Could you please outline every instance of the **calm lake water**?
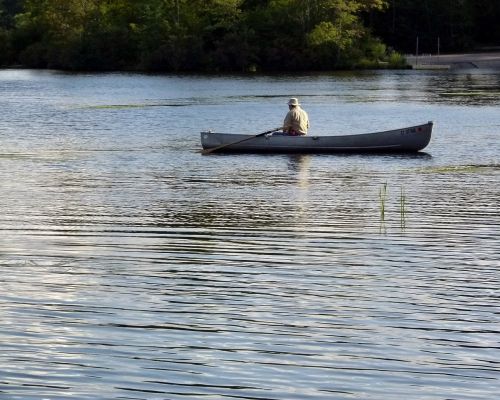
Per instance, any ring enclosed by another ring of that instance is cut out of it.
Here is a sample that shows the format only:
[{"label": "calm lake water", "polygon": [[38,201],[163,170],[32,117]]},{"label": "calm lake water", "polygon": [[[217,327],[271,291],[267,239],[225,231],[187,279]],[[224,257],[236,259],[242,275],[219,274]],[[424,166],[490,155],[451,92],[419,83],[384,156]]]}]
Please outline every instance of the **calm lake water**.
[{"label": "calm lake water", "polygon": [[[436,71],[370,72],[291,76],[171,76],[120,74],[72,74],[2,69],[0,73],[0,319],[0,399],[281,399],[473,400],[497,398],[500,387],[500,73],[488,71]],[[419,155],[200,155],[200,130],[258,133],[281,125],[291,96],[297,96],[311,117],[311,134],[324,135],[370,132],[435,121],[432,143]],[[379,197],[386,186],[385,200]]]}]

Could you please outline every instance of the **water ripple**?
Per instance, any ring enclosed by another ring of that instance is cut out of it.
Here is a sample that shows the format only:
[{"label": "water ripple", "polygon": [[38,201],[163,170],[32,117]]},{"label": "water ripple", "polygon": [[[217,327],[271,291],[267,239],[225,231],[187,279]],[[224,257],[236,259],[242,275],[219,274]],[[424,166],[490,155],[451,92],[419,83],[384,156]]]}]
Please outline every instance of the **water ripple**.
[{"label": "water ripple", "polygon": [[[498,150],[497,74],[478,72],[466,78],[454,73],[393,72],[293,77],[173,77],[111,74],[95,75],[0,71],[1,104],[10,120],[1,122],[3,148],[0,157],[1,205],[0,280],[1,352],[0,397],[12,399],[289,399],[475,400],[495,397],[500,386],[499,237],[500,220]],[[333,119],[336,132],[387,128],[387,114],[396,126],[431,119],[436,120],[436,132],[427,154],[418,156],[320,155],[241,155],[199,156],[199,132],[207,125],[237,131],[261,121],[276,121],[275,106],[288,97],[291,83],[306,105],[318,134],[331,134]],[[387,192],[383,211],[379,192],[386,184]]]}]

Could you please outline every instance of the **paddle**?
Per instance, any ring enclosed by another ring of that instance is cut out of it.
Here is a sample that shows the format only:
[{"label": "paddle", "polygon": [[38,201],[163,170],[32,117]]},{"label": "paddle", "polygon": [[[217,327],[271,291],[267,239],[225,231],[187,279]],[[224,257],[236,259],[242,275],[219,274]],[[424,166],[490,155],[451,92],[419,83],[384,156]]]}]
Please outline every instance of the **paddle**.
[{"label": "paddle", "polygon": [[207,149],[202,150],[201,153],[204,154],[208,154],[224,148],[230,146],[244,142],[248,140],[268,134],[279,130],[283,127],[279,127],[277,128],[260,133],[237,141],[221,145],[213,148]]}]

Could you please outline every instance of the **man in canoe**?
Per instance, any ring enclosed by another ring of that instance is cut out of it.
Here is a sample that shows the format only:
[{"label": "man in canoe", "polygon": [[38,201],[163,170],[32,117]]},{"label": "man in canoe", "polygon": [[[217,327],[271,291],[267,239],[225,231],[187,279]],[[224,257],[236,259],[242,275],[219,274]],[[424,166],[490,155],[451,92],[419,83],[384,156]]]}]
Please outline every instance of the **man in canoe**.
[{"label": "man in canoe", "polygon": [[309,127],[309,120],[308,115],[300,106],[299,102],[297,98],[291,98],[288,103],[289,111],[286,116],[283,125],[283,132],[289,135],[295,136],[299,136],[306,135]]}]

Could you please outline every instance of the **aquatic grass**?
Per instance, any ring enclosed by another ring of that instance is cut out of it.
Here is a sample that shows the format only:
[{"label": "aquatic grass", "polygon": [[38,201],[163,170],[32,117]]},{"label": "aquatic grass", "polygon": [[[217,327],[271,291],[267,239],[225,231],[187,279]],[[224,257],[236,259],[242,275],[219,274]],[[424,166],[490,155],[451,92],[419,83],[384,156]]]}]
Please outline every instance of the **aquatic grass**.
[{"label": "aquatic grass", "polygon": [[137,108],[160,107],[182,107],[190,105],[188,104],[166,103],[164,104],[118,104],[90,105],[81,108],[88,109],[127,109]]},{"label": "aquatic grass", "polygon": [[102,105],[88,106],[84,108],[93,109],[115,109],[134,108],[138,108],[147,107],[147,105],[135,104],[124,104],[120,105]]},{"label": "aquatic grass", "polygon": [[[385,233],[386,229],[385,228],[387,203],[388,195],[388,185],[386,181],[379,190],[379,197],[380,219],[380,231]],[[399,205],[400,225],[401,229],[404,229],[406,227],[407,207],[407,198],[405,190],[402,185],[400,189]]]},{"label": "aquatic grass", "polygon": [[381,221],[385,222],[386,199],[387,201],[387,182],[385,182],[382,187],[379,191],[379,199],[380,211],[380,215]]},{"label": "aquatic grass", "polygon": [[401,186],[400,199],[400,225],[403,230],[406,226],[406,195],[403,186]]},{"label": "aquatic grass", "polygon": [[453,165],[446,166],[430,167],[417,170],[418,172],[425,173],[468,173],[481,172],[487,169],[496,169],[500,168],[500,166],[495,164],[489,165],[459,165],[451,166]]},{"label": "aquatic grass", "polygon": [[491,90],[493,91],[481,91],[455,92],[443,92],[439,93],[440,96],[447,97],[459,96],[462,97],[476,97],[481,96],[481,97],[490,95],[492,96],[496,96],[500,95],[500,92]]}]

